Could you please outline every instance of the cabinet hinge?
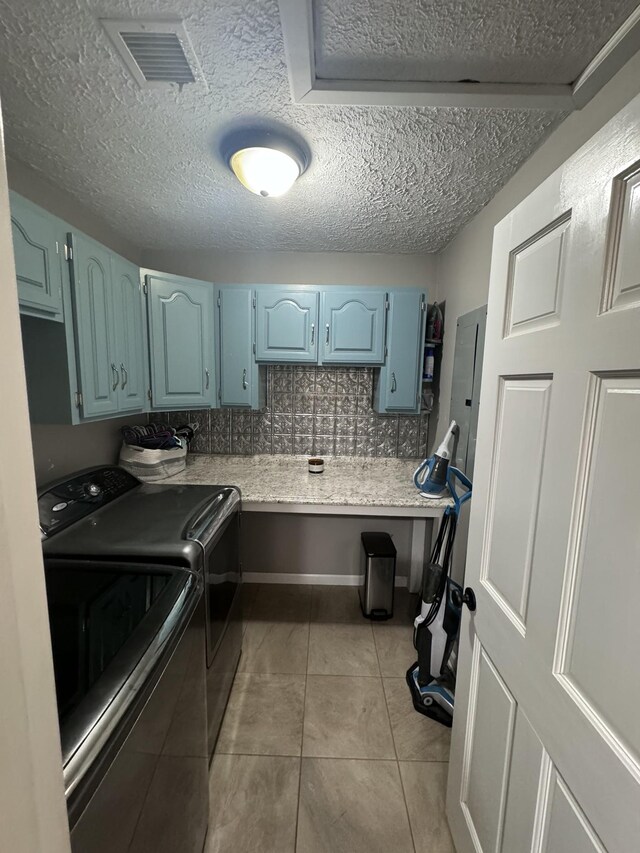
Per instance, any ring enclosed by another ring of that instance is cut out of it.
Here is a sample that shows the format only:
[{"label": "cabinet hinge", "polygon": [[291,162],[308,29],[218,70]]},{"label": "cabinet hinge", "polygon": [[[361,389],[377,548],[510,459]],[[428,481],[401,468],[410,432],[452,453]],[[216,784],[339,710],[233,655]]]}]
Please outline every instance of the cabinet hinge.
[{"label": "cabinet hinge", "polygon": [[385,346],[385,359],[387,358],[388,354],[388,348],[389,347]]},{"label": "cabinet hinge", "polygon": [[255,356],[256,352],[256,346],[255,341],[252,345],[253,353]]},{"label": "cabinet hinge", "polygon": [[218,293],[217,302],[217,306],[220,307],[221,305],[221,297]]},{"label": "cabinet hinge", "polygon": [[147,397],[150,402],[152,399],[152,393],[150,387],[147,391]]},{"label": "cabinet hinge", "polygon": [[83,403],[83,400],[82,393],[78,391],[76,392],[75,393],[75,402],[76,408],[80,409]]},{"label": "cabinet hinge", "polygon": [[423,313],[426,309],[426,301],[424,296],[423,295],[421,302],[421,310]]},{"label": "cabinet hinge", "polygon": [[390,307],[390,303],[388,299],[385,299],[385,310],[388,311]]},{"label": "cabinet hinge", "polygon": [[220,402],[221,402],[221,389],[218,389],[218,393],[217,397]]},{"label": "cabinet hinge", "polygon": [[254,295],[252,298],[252,307],[255,308],[256,306],[256,298]]},{"label": "cabinet hinge", "polygon": [[66,261],[71,261],[73,258],[73,254],[71,245],[65,242],[64,247],[64,257]]},{"label": "cabinet hinge", "polygon": [[143,282],[142,288],[144,295],[147,295],[148,293],[148,287],[146,281],[144,284]]}]

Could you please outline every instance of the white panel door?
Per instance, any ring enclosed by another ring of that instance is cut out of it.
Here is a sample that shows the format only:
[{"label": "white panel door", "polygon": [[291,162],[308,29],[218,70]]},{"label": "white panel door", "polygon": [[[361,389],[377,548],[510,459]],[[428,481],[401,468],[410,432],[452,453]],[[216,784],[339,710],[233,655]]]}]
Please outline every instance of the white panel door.
[{"label": "white panel door", "polygon": [[463,615],[447,809],[458,853],[629,853],[640,850],[640,372],[640,100],[639,96],[495,228],[466,581],[476,592],[477,610]]}]

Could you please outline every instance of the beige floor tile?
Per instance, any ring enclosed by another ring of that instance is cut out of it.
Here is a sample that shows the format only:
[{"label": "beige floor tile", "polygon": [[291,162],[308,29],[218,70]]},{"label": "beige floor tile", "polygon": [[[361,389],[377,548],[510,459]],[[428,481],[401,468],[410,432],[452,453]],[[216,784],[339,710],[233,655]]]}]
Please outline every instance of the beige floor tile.
[{"label": "beige floor tile", "polygon": [[413,628],[407,625],[395,625],[378,623],[372,626],[380,669],[382,676],[397,677],[404,677],[408,668],[417,660],[417,653],[413,645]]},{"label": "beige floor tile", "polygon": [[379,620],[372,620],[372,624],[385,625],[412,625],[419,611],[420,597],[418,594],[409,593],[407,587],[396,587],[394,590],[393,607],[393,615],[391,618]]},{"label": "beige floor tile", "polygon": [[433,762],[400,762],[400,770],[415,846],[416,853],[456,853],[454,848],[445,814],[445,804],[448,764]]},{"label": "beige floor tile", "polygon": [[419,610],[420,597],[418,594],[410,593],[406,587],[396,587],[394,591],[394,614],[392,619],[380,624],[395,625],[413,625],[414,620]]},{"label": "beige floor tile", "polygon": [[369,677],[320,676],[308,675],[307,680],[304,723],[303,754],[307,756],[353,758],[395,758],[395,754],[381,679]]},{"label": "beige floor tile", "polygon": [[311,621],[322,623],[339,623],[366,624],[367,622],[361,611],[357,587],[341,586],[316,586],[312,588],[311,613]]},{"label": "beige floor tile", "polygon": [[449,756],[451,730],[437,722],[419,713],[414,709],[409,688],[405,680],[400,678],[384,678],[383,683],[397,756],[400,760],[446,762]]},{"label": "beige floor tile", "polygon": [[311,624],[310,626],[308,672],[312,674],[365,676],[380,675],[371,625],[327,624]]},{"label": "beige floor tile", "polygon": [[210,825],[204,853],[293,853],[295,845],[300,762],[299,758],[216,754],[212,763],[210,778]]},{"label": "beige floor tile", "polygon": [[334,760],[303,758],[302,765],[297,843],[296,850],[300,853],[404,853],[414,853],[397,764],[393,761]]},{"label": "beige floor tile", "polygon": [[261,620],[266,621],[295,622],[304,623],[309,621],[311,602],[311,593],[312,587],[307,585],[253,584],[247,586],[252,587],[248,593],[248,602],[245,613],[245,618],[249,621]]},{"label": "beige floor tile", "polygon": [[301,748],[305,679],[304,675],[260,674],[237,673],[225,715],[216,750],[220,753],[229,753],[300,756]]},{"label": "beige floor tile", "polygon": [[259,673],[306,674],[307,665],[309,623],[248,621],[243,640],[243,652],[238,671]]}]

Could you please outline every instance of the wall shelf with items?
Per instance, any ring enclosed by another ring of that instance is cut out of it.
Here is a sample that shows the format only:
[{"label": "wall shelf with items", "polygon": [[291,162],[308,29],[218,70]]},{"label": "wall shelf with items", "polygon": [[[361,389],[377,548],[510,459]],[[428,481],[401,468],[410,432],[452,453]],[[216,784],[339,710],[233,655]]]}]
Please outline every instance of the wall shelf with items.
[{"label": "wall shelf with items", "polygon": [[425,339],[423,348],[421,402],[420,409],[421,413],[431,413],[434,407],[436,392],[437,379],[441,357],[441,351],[444,321],[443,313],[438,303],[434,303],[428,306]]}]

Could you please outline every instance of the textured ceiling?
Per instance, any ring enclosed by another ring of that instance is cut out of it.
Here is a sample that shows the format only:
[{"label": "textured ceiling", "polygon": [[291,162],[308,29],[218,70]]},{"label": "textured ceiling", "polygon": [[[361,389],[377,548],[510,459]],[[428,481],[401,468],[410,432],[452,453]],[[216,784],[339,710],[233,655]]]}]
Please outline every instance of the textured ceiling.
[{"label": "textured ceiling", "polygon": [[[118,231],[142,247],[248,250],[423,252],[439,250],[498,191],[561,117],[557,112],[304,106],[291,103],[279,16],[275,0],[79,0],[0,0],[0,84],[9,154],[39,170],[88,205]],[[150,17],[164,14],[182,16],[209,84],[209,92],[141,90],[130,77],[96,18],[100,17]],[[220,161],[215,149],[222,131],[240,122],[284,125],[304,138],[312,153],[311,165],[289,194],[280,199],[264,200],[245,191]],[[390,45],[397,36],[387,30]]]},{"label": "textured ceiling", "polygon": [[574,82],[589,61],[635,8],[639,0],[446,0],[367,0],[314,0],[314,29],[316,37],[316,73],[319,78],[345,79],[455,81],[470,79],[486,82],[507,82],[565,84]]}]

